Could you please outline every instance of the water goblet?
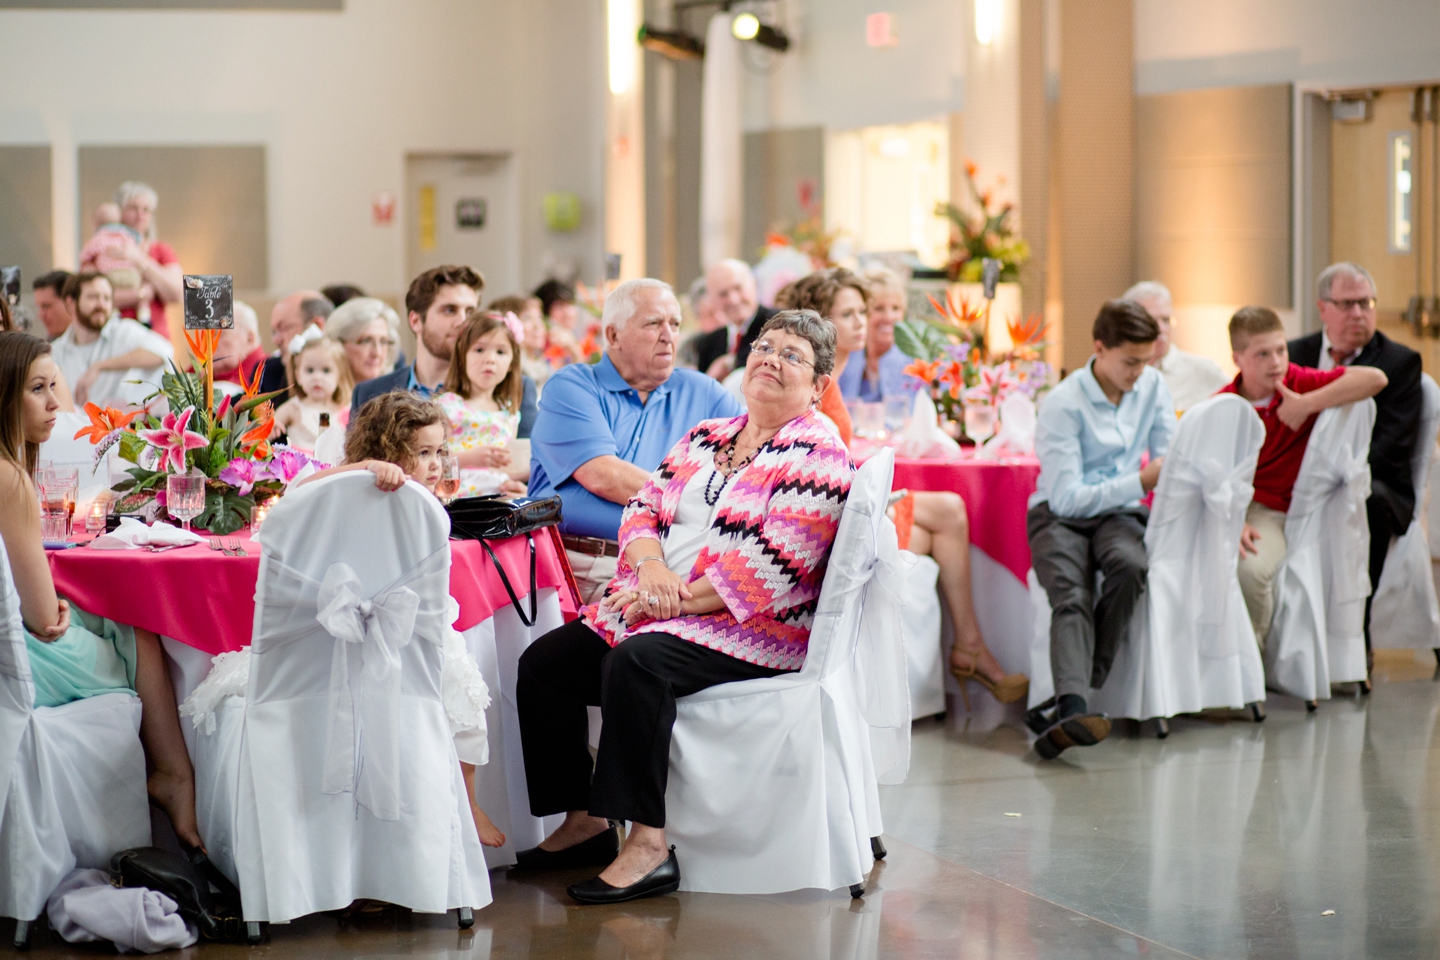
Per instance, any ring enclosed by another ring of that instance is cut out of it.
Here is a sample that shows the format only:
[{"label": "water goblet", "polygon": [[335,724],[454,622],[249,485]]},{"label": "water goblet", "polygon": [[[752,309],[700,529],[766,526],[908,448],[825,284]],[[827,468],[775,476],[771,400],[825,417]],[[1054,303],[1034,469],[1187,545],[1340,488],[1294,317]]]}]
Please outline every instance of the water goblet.
[{"label": "water goblet", "polygon": [[195,474],[175,474],[167,477],[166,485],[167,505],[168,513],[182,520],[182,530],[191,531],[190,522],[204,511],[205,501],[205,476]]},{"label": "water goblet", "polygon": [[967,403],[964,408],[964,418],[966,433],[978,445],[982,444],[994,434],[996,419],[996,411],[993,405],[979,403],[971,404]]},{"label": "water goblet", "polygon": [[441,463],[442,469],[441,477],[436,486],[436,495],[444,503],[448,504],[457,496],[460,486],[460,467],[458,459],[451,451],[447,450],[442,453]]}]

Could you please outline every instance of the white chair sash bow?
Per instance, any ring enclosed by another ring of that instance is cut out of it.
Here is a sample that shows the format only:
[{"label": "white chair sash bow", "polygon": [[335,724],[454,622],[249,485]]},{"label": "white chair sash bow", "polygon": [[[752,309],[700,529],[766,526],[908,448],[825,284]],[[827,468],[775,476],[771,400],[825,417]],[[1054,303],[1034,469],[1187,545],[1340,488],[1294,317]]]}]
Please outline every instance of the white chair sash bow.
[{"label": "white chair sash bow", "polygon": [[365,600],[360,579],[347,563],[332,563],[321,583],[276,562],[283,575],[274,584],[285,597],[267,596],[266,611],[273,630],[262,624],[255,640],[259,649],[326,634],[334,639],[327,694],[328,702],[323,788],[327,794],[354,793],[356,802],[381,820],[399,820],[401,653],[414,637],[442,647],[459,610],[453,599],[434,610],[421,610],[419,596],[436,587],[426,581],[441,580],[440,592],[448,597],[448,545],[398,581]]}]

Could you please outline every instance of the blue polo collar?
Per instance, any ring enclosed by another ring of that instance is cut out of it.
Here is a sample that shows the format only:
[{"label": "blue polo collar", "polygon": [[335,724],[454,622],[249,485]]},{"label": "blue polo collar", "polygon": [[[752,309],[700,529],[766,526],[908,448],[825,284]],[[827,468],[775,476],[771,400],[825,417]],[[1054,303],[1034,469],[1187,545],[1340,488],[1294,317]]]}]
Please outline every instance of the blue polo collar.
[{"label": "blue polo collar", "polygon": [[[600,387],[611,393],[636,393],[633,387],[619,374],[610,357],[606,353],[596,365],[596,380]],[[669,385],[674,376],[672,372],[672,377],[660,385],[650,393],[651,397],[668,395]]]}]

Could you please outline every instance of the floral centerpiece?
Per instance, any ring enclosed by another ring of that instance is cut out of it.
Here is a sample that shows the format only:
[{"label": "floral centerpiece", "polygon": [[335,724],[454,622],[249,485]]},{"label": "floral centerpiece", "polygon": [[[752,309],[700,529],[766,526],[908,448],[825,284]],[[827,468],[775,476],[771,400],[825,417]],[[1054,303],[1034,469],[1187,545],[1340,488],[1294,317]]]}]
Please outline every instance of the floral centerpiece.
[{"label": "floral centerpiece", "polygon": [[[981,282],[983,258],[993,258],[1001,263],[1000,282],[1018,282],[1020,270],[1031,254],[1027,243],[1016,235],[1010,221],[1014,204],[1006,203],[993,211],[994,188],[982,191],[976,183],[977,166],[971,161],[967,161],[964,168],[966,182],[975,212],[966,211],[949,202],[938,203],[935,215],[950,220],[951,232],[947,272],[952,282]],[[1001,177],[995,185],[1004,184]]]},{"label": "floral centerpiece", "polygon": [[582,282],[576,282],[576,302],[589,316],[580,346],[583,361],[591,364],[598,363],[604,351],[604,340],[600,322],[606,297],[619,285],[617,281],[608,281],[596,287],[589,287]]},{"label": "floral centerpiece", "polygon": [[1013,318],[1006,322],[1013,348],[1001,355],[992,355],[987,346],[985,313],[951,292],[942,302],[930,296],[930,303],[942,320],[906,320],[896,324],[895,337],[900,350],[916,359],[903,371],[930,392],[944,418],[963,422],[962,403],[996,405],[1016,389],[1033,399],[1049,387],[1050,365],[1040,358],[1047,327],[1037,314],[1022,322]]},{"label": "floral centerpiece", "polygon": [[118,445],[119,457],[135,465],[127,470],[131,478],[115,484],[119,513],[165,507],[166,479],[171,475],[197,471],[207,478],[205,508],[193,524],[217,534],[227,534],[247,525],[255,502],[279,495],[291,483],[322,466],[300,451],[269,443],[275,426],[273,400],[284,391],[258,394],[261,371],[259,365],[239,396],[217,396],[213,386],[212,364],[219,331],[186,331],[186,338],[200,372],[182,372],[173,363],[158,392],[147,399],[145,410],[126,413],[87,402],[85,409],[91,424],[75,435],[91,439],[97,461]]}]

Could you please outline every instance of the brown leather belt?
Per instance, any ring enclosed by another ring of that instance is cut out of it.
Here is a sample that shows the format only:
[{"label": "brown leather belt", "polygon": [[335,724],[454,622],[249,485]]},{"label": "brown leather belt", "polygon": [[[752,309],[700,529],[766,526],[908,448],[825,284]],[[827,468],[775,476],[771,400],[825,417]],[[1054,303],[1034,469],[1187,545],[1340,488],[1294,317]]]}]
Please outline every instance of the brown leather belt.
[{"label": "brown leather belt", "polygon": [[561,540],[566,549],[580,554],[597,557],[620,557],[618,542],[599,538],[567,535],[562,535]]}]

